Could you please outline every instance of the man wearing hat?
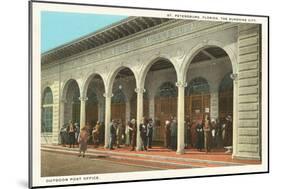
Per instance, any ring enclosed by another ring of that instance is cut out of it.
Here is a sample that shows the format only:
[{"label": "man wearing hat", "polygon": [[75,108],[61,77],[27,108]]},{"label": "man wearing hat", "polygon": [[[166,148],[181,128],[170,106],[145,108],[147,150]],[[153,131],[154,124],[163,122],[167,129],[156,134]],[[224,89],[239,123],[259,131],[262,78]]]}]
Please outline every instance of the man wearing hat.
[{"label": "man wearing hat", "polygon": [[132,146],[131,151],[134,151],[136,146],[136,142],[137,132],[137,128],[136,121],[137,120],[133,119],[131,121],[131,126],[130,127],[132,130],[132,134],[131,141],[132,139],[131,144]]},{"label": "man wearing hat", "polygon": [[152,147],[152,143],[153,131],[153,122],[151,118],[148,120],[147,131],[147,142],[148,148],[151,148]]},{"label": "man wearing hat", "polygon": [[225,129],[224,146],[232,146],[232,142],[233,126],[232,119],[230,115],[229,114],[226,118]]}]

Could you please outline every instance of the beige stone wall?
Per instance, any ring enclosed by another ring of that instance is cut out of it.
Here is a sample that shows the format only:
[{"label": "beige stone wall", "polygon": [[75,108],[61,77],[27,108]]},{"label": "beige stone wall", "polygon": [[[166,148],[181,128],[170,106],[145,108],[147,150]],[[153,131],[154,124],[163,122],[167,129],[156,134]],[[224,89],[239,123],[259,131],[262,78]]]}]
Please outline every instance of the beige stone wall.
[{"label": "beige stone wall", "polygon": [[50,69],[51,74],[47,75],[48,74],[42,74],[42,77],[41,94],[43,94],[43,92],[46,87],[50,87],[51,90],[53,95],[53,129],[52,133],[42,133],[41,136],[41,143],[52,143],[56,144],[58,143],[58,139],[60,124],[60,98],[60,85],[59,76],[60,78],[59,70],[57,66],[53,66],[55,67],[51,67],[47,68],[48,72]]},{"label": "beige stone wall", "polygon": [[241,24],[239,27],[239,35],[238,48],[239,52],[238,61],[239,62],[238,69],[238,129],[237,146],[236,157],[241,158],[260,159],[261,148],[260,147],[261,138],[260,129],[260,85],[261,76],[260,63],[260,29],[259,25]]}]

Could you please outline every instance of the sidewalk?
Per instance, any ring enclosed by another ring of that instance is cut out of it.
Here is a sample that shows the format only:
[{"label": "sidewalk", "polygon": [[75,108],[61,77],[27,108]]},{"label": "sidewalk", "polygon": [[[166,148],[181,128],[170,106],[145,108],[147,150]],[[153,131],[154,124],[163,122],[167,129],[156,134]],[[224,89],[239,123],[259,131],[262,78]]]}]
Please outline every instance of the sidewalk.
[{"label": "sidewalk", "polygon": [[[185,154],[180,155],[175,152],[165,148],[161,147],[154,147],[148,151],[130,151],[130,147],[115,148],[115,150],[110,150],[102,148],[104,147],[94,148],[93,146],[89,145],[87,152],[87,157],[94,158],[105,158],[105,159],[117,162],[137,165],[144,166],[156,167],[162,169],[194,168],[207,167],[232,166],[241,166],[249,164],[259,164],[262,162],[255,160],[233,160],[230,154],[226,154],[220,151],[207,153],[203,152],[199,152],[194,149],[186,149]],[[78,148],[73,148],[63,147],[59,145],[42,145],[40,150],[60,153],[76,155],[78,154]]]}]

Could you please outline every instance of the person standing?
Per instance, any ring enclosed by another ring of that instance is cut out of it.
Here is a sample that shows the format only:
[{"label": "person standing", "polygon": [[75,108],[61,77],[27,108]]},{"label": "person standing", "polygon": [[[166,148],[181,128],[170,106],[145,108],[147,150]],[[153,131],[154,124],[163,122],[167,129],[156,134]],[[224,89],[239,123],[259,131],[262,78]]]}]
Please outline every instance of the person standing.
[{"label": "person standing", "polygon": [[192,146],[191,145],[191,124],[189,119],[187,119],[186,128],[186,132],[185,130],[186,134],[186,147]]},{"label": "person standing", "polygon": [[86,122],[86,123],[85,127],[87,131],[89,134],[88,144],[92,144],[93,137],[92,136],[92,127],[90,123],[91,122]]},{"label": "person standing", "polygon": [[110,124],[110,139],[109,148],[110,150],[114,150],[113,146],[115,142],[116,138],[116,124],[115,120],[112,120]]},{"label": "person standing", "polygon": [[217,148],[216,139],[216,131],[217,127],[216,120],[214,119],[212,119],[210,124],[211,134],[211,148]]},{"label": "person standing", "polygon": [[153,122],[151,118],[150,118],[148,122],[147,129],[147,142],[148,148],[152,148],[152,144],[153,130]]},{"label": "person standing", "polygon": [[140,134],[142,141],[142,149],[145,149],[143,150],[147,151],[147,125],[148,123],[147,119],[143,118],[141,121],[141,123],[139,129]]},{"label": "person standing", "polygon": [[126,146],[130,146],[131,142],[131,138],[132,128],[130,127],[131,125],[130,121],[127,121],[125,132],[125,137],[126,135],[125,139],[126,138],[125,142]]},{"label": "person standing", "polygon": [[80,127],[78,123],[76,123],[74,124],[75,130],[75,144],[78,144],[77,140],[78,142],[78,138],[80,131]]},{"label": "person standing", "polygon": [[100,133],[100,123],[98,120],[92,132],[93,141],[94,147],[98,147],[99,143],[99,139],[100,135],[99,137]]},{"label": "person standing", "polygon": [[216,147],[220,149],[221,148],[223,148],[222,131],[222,128],[221,121],[218,121],[217,119],[216,124],[215,135],[215,139]]},{"label": "person standing", "polygon": [[232,146],[233,131],[233,127],[232,120],[230,115],[229,114],[226,118],[225,129],[224,144],[224,146]]},{"label": "person standing", "polygon": [[76,130],[75,127],[72,122],[71,122],[68,129],[69,143],[69,148],[74,148],[75,142],[75,134]]},{"label": "person standing", "polygon": [[68,127],[67,129],[67,124],[64,124],[60,130],[61,145],[64,147],[66,147],[66,144],[68,144],[68,135],[67,131]]},{"label": "person standing", "polygon": [[171,149],[175,151],[177,148],[177,122],[175,117],[172,121],[171,126]]},{"label": "person standing", "polygon": [[204,142],[205,150],[206,153],[210,152],[211,148],[211,142],[212,138],[209,118],[210,117],[206,116],[205,121],[203,127],[204,125],[203,131],[204,129],[204,140],[205,138]]},{"label": "person standing", "polygon": [[199,122],[196,127],[196,147],[198,151],[202,151],[202,150],[204,146],[204,135],[203,126],[203,122],[202,120],[200,121]]},{"label": "person standing", "polygon": [[137,132],[137,127],[135,119],[132,119],[131,122],[132,136],[131,140],[131,144],[132,146],[131,151],[134,151],[136,146],[136,142]]},{"label": "person standing", "polygon": [[78,155],[80,158],[81,154],[82,151],[83,155],[81,156],[85,157],[85,153],[87,149],[87,143],[89,138],[89,134],[88,131],[85,126],[81,129],[81,130],[78,137],[79,151],[79,155]]},{"label": "person standing", "polygon": [[116,123],[116,130],[117,128],[116,132],[117,138],[116,142],[117,144],[117,148],[120,148],[120,146],[122,143],[122,136],[123,132],[122,125],[122,121],[120,120],[119,119]]},{"label": "person standing", "polygon": [[166,148],[170,148],[171,146],[171,131],[170,129],[171,125],[170,120],[166,120],[165,123],[165,132],[164,141],[164,145]]}]

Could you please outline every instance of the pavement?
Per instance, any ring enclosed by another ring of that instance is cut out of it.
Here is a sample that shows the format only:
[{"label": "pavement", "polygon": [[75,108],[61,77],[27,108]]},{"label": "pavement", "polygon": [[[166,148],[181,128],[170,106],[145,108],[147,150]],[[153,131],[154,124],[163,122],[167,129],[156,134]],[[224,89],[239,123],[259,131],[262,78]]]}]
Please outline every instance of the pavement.
[{"label": "pavement", "polygon": [[[159,146],[153,148],[146,151],[130,151],[130,147],[115,148],[115,150],[110,150],[102,148],[104,147],[95,148],[89,144],[86,154],[86,158],[103,160],[120,165],[131,166],[138,167],[137,170],[142,170],[142,168],[150,170],[177,169],[181,169],[200,168],[209,167],[232,166],[242,166],[250,164],[260,164],[262,161],[252,160],[236,160],[232,159],[231,155],[227,154],[223,151],[219,150],[206,153],[204,152],[199,152],[194,149],[187,149],[184,154],[176,154],[176,152]],[[67,155],[74,156],[78,157],[78,147],[74,148],[70,148],[59,145],[42,145],[41,148],[42,153],[45,152],[50,152]]]},{"label": "pavement", "polygon": [[41,177],[60,176],[82,175],[89,174],[93,174],[114,173],[131,172],[142,171],[161,170],[161,169],[150,167],[140,166],[132,164],[126,163],[121,163],[113,161],[103,158],[85,157],[87,158],[78,157],[76,153],[76,155],[65,154],[53,152],[42,151],[41,156]]}]

